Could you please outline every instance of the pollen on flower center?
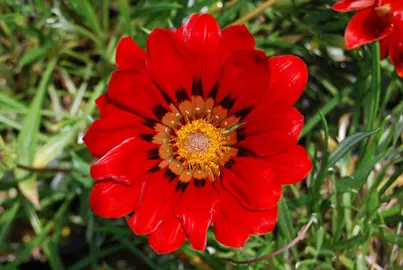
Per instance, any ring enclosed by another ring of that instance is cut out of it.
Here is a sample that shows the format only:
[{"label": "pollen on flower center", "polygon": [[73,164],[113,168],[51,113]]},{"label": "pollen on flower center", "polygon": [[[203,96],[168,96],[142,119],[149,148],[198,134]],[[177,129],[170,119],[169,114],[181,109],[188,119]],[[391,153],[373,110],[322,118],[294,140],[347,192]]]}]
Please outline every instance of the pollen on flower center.
[{"label": "pollen on flower center", "polygon": [[193,133],[188,135],[187,150],[190,152],[194,153],[198,153],[202,154],[206,152],[209,146],[209,138],[203,133]]},{"label": "pollen on flower center", "polygon": [[206,169],[217,166],[221,157],[228,147],[224,146],[227,141],[226,137],[223,133],[224,129],[215,127],[202,118],[188,123],[176,131],[176,137],[174,146],[177,148],[177,153],[180,160],[183,160],[184,164],[187,165],[191,168],[201,168]]}]

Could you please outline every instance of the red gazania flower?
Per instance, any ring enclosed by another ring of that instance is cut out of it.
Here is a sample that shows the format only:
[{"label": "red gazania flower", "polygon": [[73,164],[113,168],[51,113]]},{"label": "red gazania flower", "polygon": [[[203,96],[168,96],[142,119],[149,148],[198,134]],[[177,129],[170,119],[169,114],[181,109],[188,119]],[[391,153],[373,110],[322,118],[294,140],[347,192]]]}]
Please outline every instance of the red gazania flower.
[{"label": "red gazania flower", "polygon": [[336,3],[333,7],[334,10],[341,12],[358,11],[352,18],[347,26],[345,33],[346,48],[351,49],[370,43],[381,40],[381,55],[382,59],[389,55],[392,63],[395,67],[399,76],[403,78],[403,1],[399,0],[343,0]]},{"label": "red gazania flower", "polygon": [[232,26],[221,30],[212,15],[192,15],[187,23],[175,31],[155,28],[149,36],[145,52],[136,45],[130,37],[123,38],[118,44],[116,56],[117,70],[111,76],[107,93],[101,96],[96,102],[100,112],[100,119],[92,124],[85,135],[84,140],[92,154],[100,159],[91,168],[91,176],[96,180],[90,196],[90,207],[95,214],[107,218],[117,218],[129,215],[128,224],[135,234],[146,234],[150,245],[157,253],[167,253],[176,250],[189,238],[191,246],[199,251],[206,248],[206,236],[208,228],[213,224],[216,240],[229,247],[242,247],[250,235],[263,235],[273,230],[277,219],[277,205],[282,193],[282,185],[296,183],[305,177],[311,169],[311,161],[304,148],[296,144],[303,125],[303,117],[293,106],[301,94],[307,82],[307,68],[303,61],[292,55],[279,56],[267,59],[265,53],[254,48],[254,38],[243,25]]}]

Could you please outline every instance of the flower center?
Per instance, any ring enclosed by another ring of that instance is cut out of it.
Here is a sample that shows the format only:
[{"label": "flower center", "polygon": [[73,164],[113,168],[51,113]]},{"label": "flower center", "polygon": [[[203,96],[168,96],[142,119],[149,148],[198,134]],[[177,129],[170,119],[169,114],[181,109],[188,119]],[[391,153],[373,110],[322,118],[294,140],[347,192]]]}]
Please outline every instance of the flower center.
[{"label": "flower center", "polygon": [[176,137],[174,145],[177,149],[178,159],[182,161],[186,167],[188,166],[193,169],[211,169],[217,166],[223,154],[228,149],[225,145],[227,141],[226,137],[223,133],[224,129],[215,127],[202,118],[188,123],[176,131]]}]

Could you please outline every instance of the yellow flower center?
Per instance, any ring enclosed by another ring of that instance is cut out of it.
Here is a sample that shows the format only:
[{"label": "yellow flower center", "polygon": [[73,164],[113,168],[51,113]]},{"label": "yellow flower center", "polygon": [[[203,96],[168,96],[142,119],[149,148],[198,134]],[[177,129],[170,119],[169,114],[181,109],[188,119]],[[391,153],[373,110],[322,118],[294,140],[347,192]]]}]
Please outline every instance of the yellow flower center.
[{"label": "yellow flower center", "polygon": [[188,123],[176,131],[176,137],[174,146],[176,146],[179,159],[183,160],[184,164],[193,169],[198,168],[210,170],[218,165],[220,160],[222,157],[224,152],[228,150],[226,145],[227,141],[227,137],[223,134],[224,129],[215,127],[202,118]]}]

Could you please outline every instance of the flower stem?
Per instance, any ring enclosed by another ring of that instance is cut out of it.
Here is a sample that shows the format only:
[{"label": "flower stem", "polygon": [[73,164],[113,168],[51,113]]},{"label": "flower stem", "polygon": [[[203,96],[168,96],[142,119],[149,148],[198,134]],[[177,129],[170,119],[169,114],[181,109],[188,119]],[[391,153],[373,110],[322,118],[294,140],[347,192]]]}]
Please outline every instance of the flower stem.
[{"label": "flower stem", "polygon": [[270,0],[266,1],[256,8],[250,12],[246,14],[242,17],[237,20],[230,25],[244,24],[254,17],[258,15],[264,11],[266,9],[274,5],[278,0]]},{"label": "flower stem", "polygon": [[20,164],[17,164],[17,167],[24,170],[34,172],[44,173],[53,172],[70,173],[71,171],[70,169],[58,168],[40,168],[29,166],[24,165]]},{"label": "flower stem", "polygon": [[371,106],[371,110],[368,121],[368,125],[369,129],[374,129],[376,124],[376,118],[379,108],[380,99],[381,83],[381,78],[380,55],[380,46],[379,42],[377,42],[372,45],[372,93],[370,101]]}]

